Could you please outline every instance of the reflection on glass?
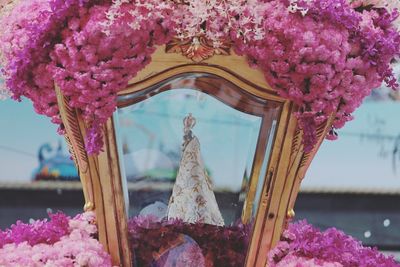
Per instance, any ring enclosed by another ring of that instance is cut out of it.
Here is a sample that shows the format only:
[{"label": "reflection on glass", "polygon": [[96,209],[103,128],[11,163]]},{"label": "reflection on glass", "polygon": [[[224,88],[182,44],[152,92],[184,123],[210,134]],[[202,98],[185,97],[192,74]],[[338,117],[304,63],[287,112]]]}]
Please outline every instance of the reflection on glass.
[{"label": "reflection on glass", "polygon": [[[126,176],[130,184],[144,181],[162,184],[167,186],[166,182],[170,184],[171,191],[180,163],[183,138],[182,123],[183,118],[189,113],[193,113],[198,123],[193,130],[202,145],[201,150],[207,171],[216,191],[223,192],[233,192],[240,193],[243,183],[243,177],[248,181],[250,175],[255,152],[255,148],[262,118],[240,112],[228,106],[206,94],[189,89],[167,91],[135,105],[119,109],[120,132],[123,142],[124,163]],[[131,215],[136,215],[142,207],[138,206],[138,202],[132,202]],[[240,213],[227,215],[227,223],[229,224],[239,217]],[[169,196],[160,196],[158,200],[168,204]],[[175,99],[183,99],[182,103],[176,105]]]},{"label": "reflection on glass", "polygon": [[266,177],[267,173],[267,168],[272,148],[273,140],[277,121],[273,119],[270,133],[268,139],[266,151],[263,161],[260,173],[258,180],[255,198],[255,202],[253,206],[253,213],[254,215],[257,211],[259,202],[257,200],[260,200],[264,182],[264,178]]},{"label": "reflection on glass", "polygon": [[[133,217],[129,224],[136,266],[243,266],[245,260],[250,226],[241,223],[249,220],[242,219],[244,206],[250,203],[254,218],[259,196],[253,203],[248,201],[248,192],[251,182],[262,185],[263,177],[251,178],[255,168],[266,168],[274,134],[275,121],[279,107],[267,107],[265,101],[258,98],[240,93],[240,89],[226,81],[213,76],[191,75],[168,81],[140,94],[120,97],[120,107],[115,115],[115,119],[123,174],[127,183],[129,199],[129,216]],[[269,143],[259,141],[263,132],[268,133]],[[262,166],[256,166],[257,152],[261,158]],[[259,144],[265,144],[263,148],[256,149]],[[230,243],[221,248],[221,243]],[[149,257],[148,250],[153,251]]]}]

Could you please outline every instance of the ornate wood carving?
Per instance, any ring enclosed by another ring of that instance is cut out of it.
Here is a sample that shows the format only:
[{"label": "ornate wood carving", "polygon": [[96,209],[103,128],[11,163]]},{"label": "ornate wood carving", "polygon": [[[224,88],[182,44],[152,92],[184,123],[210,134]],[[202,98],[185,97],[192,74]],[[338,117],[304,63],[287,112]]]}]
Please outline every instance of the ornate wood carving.
[{"label": "ornate wood carving", "polygon": [[64,137],[68,147],[68,150],[71,155],[76,167],[79,168],[78,160],[74,151],[70,138],[66,135],[64,135]]},{"label": "ornate wood carving", "polygon": [[[292,143],[289,168],[288,173],[290,172],[292,167],[296,166],[296,168],[302,168],[306,166],[308,166],[314,155],[317,151],[318,149],[318,145],[311,151],[307,152],[303,152],[303,145],[302,143],[303,133],[300,128],[296,128],[295,134],[294,134]],[[317,140],[322,140],[324,139],[324,135],[326,135],[327,130],[327,126],[331,124],[329,120],[317,127],[316,132],[317,137],[316,135]],[[301,156],[300,160],[299,165],[296,165],[296,157]]]},{"label": "ornate wood carving", "polygon": [[79,170],[83,172],[87,172],[88,166],[88,159],[85,147],[83,138],[83,134],[79,126],[78,116],[77,118],[76,110],[70,107],[67,98],[59,92],[59,87],[56,89],[59,100],[58,100],[60,112],[65,129],[67,133],[65,136],[70,151]]},{"label": "ornate wood carving", "polygon": [[[291,184],[290,196],[287,203],[287,208],[288,214],[293,209],[300,187],[302,181],[305,175],[307,170],[316,154],[325,137],[331,126],[333,120],[335,116],[332,114],[328,120],[320,125],[318,127],[316,131],[317,139],[317,143],[312,151],[306,153],[302,152],[299,159],[298,164],[295,164],[297,169],[293,177],[293,181]],[[288,215],[285,221],[286,226],[292,218]],[[292,153],[296,152],[292,148]]]},{"label": "ornate wood carving", "polygon": [[98,229],[99,240],[110,254],[114,265],[130,267],[132,263],[127,232],[127,220],[125,212],[120,174],[114,133],[114,129],[110,124],[111,121],[104,127],[105,131],[104,139],[105,143],[105,151],[96,156],[89,156],[86,152],[84,145],[84,137],[86,133],[86,126],[79,111],[69,106],[68,102],[68,98],[63,95],[60,89],[56,86],[57,100],[59,105],[60,113],[66,132],[66,138],[73,153],[73,156],[79,167],[79,173],[82,184],[85,197],[85,204],[83,208],[85,211],[94,210],[96,213],[96,218]]},{"label": "ornate wood carving", "polygon": [[85,198],[85,210],[93,210],[94,208],[93,182],[90,176],[89,160],[85,149],[84,140],[84,127],[83,122],[79,119],[79,115],[77,111],[73,108],[71,108],[68,102],[68,98],[62,94],[60,88],[56,86],[56,91],[58,104],[65,131],[66,132],[65,137],[69,150],[76,165],[78,169],[79,174],[83,187],[84,194]]},{"label": "ornate wood carving", "polygon": [[290,173],[292,167],[293,168],[294,167],[296,160],[296,159],[302,151],[302,138],[303,134],[301,130],[297,127],[296,128],[293,138],[291,149],[289,164],[288,173]]},{"label": "ornate wood carving", "polygon": [[293,155],[296,151],[298,151],[301,145],[302,139],[301,141],[302,135],[301,130],[298,128],[297,128],[293,139],[291,151]]},{"label": "ornate wood carving", "polygon": [[229,42],[225,41],[221,42],[218,47],[215,47],[211,41],[207,40],[207,38],[203,36],[191,38],[190,39],[182,40],[175,38],[170,42],[166,46],[166,53],[179,53],[195,62],[200,62],[209,58],[215,55],[230,55],[230,48],[231,46]]},{"label": "ornate wood carving", "polygon": [[[320,142],[322,142],[327,132],[328,124],[330,127],[331,122],[332,121],[328,120],[326,122],[321,124],[318,126],[316,131],[317,139]],[[300,163],[299,167],[301,168],[305,166],[307,166],[311,163],[310,161],[312,160],[318,149],[317,144],[316,146],[312,151],[304,153],[304,154]]]}]

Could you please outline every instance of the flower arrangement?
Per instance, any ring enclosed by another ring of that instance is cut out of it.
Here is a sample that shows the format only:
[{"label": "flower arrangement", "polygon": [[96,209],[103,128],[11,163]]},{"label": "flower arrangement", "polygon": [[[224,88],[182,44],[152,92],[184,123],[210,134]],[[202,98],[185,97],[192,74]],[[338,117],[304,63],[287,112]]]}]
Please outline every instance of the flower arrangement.
[{"label": "flower arrangement", "polygon": [[[224,227],[198,223],[190,224],[177,220],[159,220],[156,216],[146,215],[135,217],[129,220],[129,235],[135,258],[135,264],[139,266],[175,266],[179,267],[190,266],[242,266],[245,259],[251,226],[240,224]],[[97,233],[97,229],[94,223],[95,218],[93,211],[80,214],[71,219],[63,213],[59,212],[55,214],[49,214],[50,219],[32,221],[29,225],[19,222],[4,231],[0,231],[0,266],[93,266],[106,267],[111,266],[111,258],[103,249],[101,245],[94,237]],[[386,257],[374,248],[363,247],[362,243],[334,228],[329,229],[323,232],[304,221],[289,224],[277,246],[268,253],[268,266],[275,267],[312,267],[373,266],[396,267],[400,266],[392,257]]]},{"label": "flower arrangement", "polygon": [[106,267],[111,266],[111,256],[104,251],[102,246],[93,236],[97,233],[97,229],[94,223],[94,213],[89,212],[77,215],[73,220],[62,213],[50,214],[50,221],[44,220],[35,221],[30,224],[26,224],[19,222],[7,230],[0,232],[0,266],[81,266]]},{"label": "flower arrangement", "polygon": [[316,128],[332,114],[336,114],[332,130],[328,137],[333,140],[337,135],[335,131],[352,118],[352,113],[369,93],[384,81],[392,88],[398,87],[390,65],[400,53],[400,35],[395,25],[399,10],[392,4],[383,6],[375,1],[317,0],[266,0],[236,1],[212,0],[208,1],[178,0],[35,0],[30,1],[17,1],[12,8],[8,7],[0,17],[0,24],[4,30],[0,35],[0,49],[7,90],[1,89],[2,95],[11,94],[12,98],[20,100],[22,96],[31,99],[37,112],[49,116],[54,123],[60,124],[59,132],[63,132],[53,84],[58,85],[69,100],[71,106],[80,110],[89,128],[86,138],[86,148],[89,154],[98,153],[102,147],[102,126],[115,110],[117,92],[124,89],[132,78],[149,63],[156,46],[168,43],[173,38],[196,41],[198,37],[205,37],[217,49],[229,42],[238,54],[246,56],[251,65],[262,70],[268,83],[282,96],[295,102],[299,107],[296,115],[304,134],[305,151],[312,149],[316,141]]},{"label": "flower arrangement", "polygon": [[343,127],[346,122],[352,119],[351,114],[361,103],[364,98],[371,93],[372,89],[378,87],[383,79],[393,88],[399,87],[390,67],[390,62],[399,51],[399,32],[389,25],[398,17],[397,11],[390,13],[385,9],[359,11],[352,9],[345,0],[321,0],[317,1],[300,2],[288,13],[286,5],[279,1],[269,1],[264,23],[266,36],[261,40],[243,43],[240,37],[236,45],[239,54],[245,54],[253,64],[264,71],[267,80],[273,87],[278,89],[281,95],[292,100],[301,107],[297,115],[299,123],[305,134],[304,141],[306,150],[311,150],[316,141],[315,128],[327,119],[330,114],[337,113],[329,137],[333,139],[337,138],[334,130]]},{"label": "flower arrangement", "polygon": [[372,266],[399,267],[400,265],[391,257],[386,257],[375,248],[363,247],[361,243],[353,238],[334,228],[330,228],[323,232],[304,221],[300,221],[289,225],[288,229],[282,234],[282,239],[274,249],[269,252],[268,259],[268,266],[275,267],[296,267],[320,266],[327,267],[356,266]]},{"label": "flower arrangement", "polygon": [[[250,226],[241,224],[225,227],[199,223],[191,224],[173,219],[160,221],[156,218],[150,215],[144,216],[140,215],[130,219],[128,226],[132,249],[134,253],[137,266],[210,266],[243,266],[245,261],[249,236]],[[168,260],[169,254],[172,260],[177,261],[175,265],[167,265],[171,264]]]},{"label": "flower arrangement", "polygon": [[69,225],[68,227],[69,218],[64,214],[59,212],[55,214],[50,213],[49,215],[50,221],[46,220],[47,219],[34,221],[32,223],[28,224],[18,221],[8,229],[4,231],[0,231],[0,248],[4,248],[4,245],[13,243],[18,244],[25,242],[32,246],[41,243],[47,243],[52,244],[60,240],[61,238],[69,233]]}]

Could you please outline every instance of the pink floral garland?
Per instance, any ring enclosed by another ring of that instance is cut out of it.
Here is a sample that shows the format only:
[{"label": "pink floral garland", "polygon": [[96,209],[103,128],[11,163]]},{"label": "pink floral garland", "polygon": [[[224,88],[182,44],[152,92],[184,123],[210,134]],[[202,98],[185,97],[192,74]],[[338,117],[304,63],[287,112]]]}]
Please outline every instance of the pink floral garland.
[{"label": "pink floral garland", "polygon": [[[57,85],[61,87],[66,96],[70,98],[70,106],[81,109],[84,118],[90,127],[86,141],[88,154],[98,153],[102,146],[101,127],[116,109],[116,98],[117,92],[125,88],[133,77],[150,62],[150,56],[155,50],[155,45],[160,45],[169,41],[172,35],[169,30],[173,27],[173,23],[168,20],[168,9],[159,10],[165,19],[145,18],[138,29],[134,30],[129,26],[134,17],[130,13],[135,7],[125,6],[119,10],[118,20],[113,21],[111,32],[105,32],[104,25],[108,22],[106,12],[110,8],[109,5],[96,5],[88,9],[82,6],[79,10],[79,17],[74,17],[68,21],[68,26],[61,32],[63,42],[56,45],[50,55],[52,62],[49,66],[51,72]],[[149,10],[141,7],[141,13],[151,14],[156,10]]]},{"label": "pink floral garland", "polygon": [[[50,219],[38,220],[28,224],[19,222],[4,231],[0,231],[0,266],[66,266],[111,267],[111,256],[106,253],[101,245],[94,237],[97,233],[94,212],[88,212],[80,214],[71,219],[62,213],[50,214]],[[178,220],[160,221],[155,217],[147,216],[139,216],[129,220],[129,235],[135,255],[136,263],[145,266],[151,265],[154,256],[161,250],[171,253],[173,260],[177,260],[177,266],[211,266],[215,264],[219,266],[239,266],[243,264],[249,237],[249,226],[240,225],[224,227],[202,224],[186,224]],[[268,267],[313,267],[372,266],[399,267],[400,265],[391,257],[387,257],[373,248],[363,247],[362,243],[334,228],[329,229],[323,232],[304,221],[290,224],[288,228],[282,235],[282,239],[275,248],[270,251],[268,257]],[[190,237],[183,244],[180,249],[175,249],[174,242],[182,234]]]},{"label": "pink floral garland", "polygon": [[270,251],[268,257],[268,266],[273,267],[306,267],[317,266],[326,267],[359,266],[371,266],[400,267],[400,264],[395,261],[393,257],[387,257],[381,253],[375,248],[371,248],[362,246],[361,242],[347,235],[341,231],[334,228],[330,228],[325,231],[321,231],[304,221],[300,221],[289,225],[288,229],[282,234],[282,239],[275,248]]},{"label": "pink floral garland", "polygon": [[18,244],[26,242],[30,245],[35,245],[41,243],[47,243],[51,244],[56,242],[60,240],[62,236],[64,236],[69,233],[68,224],[69,218],[65,214],[61,213],[57,213],[55,214],[49,214],[50,221],[46,220],[38,220],[28,224],[18,221],[8,229],[4,231],[0,231],[0,250],[4,245],[13,243]]},{"label": "pink floral garland", "polygon": [[232,42],[237,53],[247,57],[251,65],[262,70],[269,84],[278,91],[280,95],[295,102],[300,107],[296,115],[304,135],[305,150],[312,149],[316,141],[316,128],[332,114],[336,115],[329,138],[336,138],[335,129],[341,128],[346,122],[352,119],[352,113],[369,93],[384,81],[393,88],[398,88],[389,64],[400,52],[400,33],[392,26],[398,16],[397,9],[390,12],[378,6],[374,8],[351,5],[345,0],[273,0],[231,1],[215,0],[208,4],[202,1],[186,0],[180,5],[172,1],[152,0],[117,0],[111,1],[91,0],[36,0],[19,2],[0,18],[0,25],[4,31],[0,36],[0,47],[6,83],[14,99],[19,100],[22,95],[31,99],[37,112],[51,117],[53,122],[61,124],[54,89],[55,82],[69,99],[71,106],[80,109],[89,128],[86,140],[86,149],[91,154],[97,154],[102,148],[102,127],[115,110],[117,92],[124,89],[132,78],[149,63],[156,46],[164,44],[174,37],[185,39],[204,34],[217,47],[227,40]]},{"label": "pink floral garland", "polygon": [[111,267],[111,257],[103,248],[101,244],[92,236],[97,234],[97,229],[94,223],[94,212],[88,212],[78,215],[72,219],[61,213],[50,215],[51,221],[41,220],[36,221],[31,224],[24,224],[20,222],[3,232],[0,231],[0,266],[77,266],[100,267]]},{"label": "pink floral garland", "polygon": [[[304,132],[305,151],[312,149],[316,141],[316,129],[321,123],[325,122],[332,113],[337,113],[332,129],[342,128],[346,122],[352,119],[351,114],[361,103],[364,98],[371,93],[372,89],[378,87],[384,78],[394,87],[399,86],[392,80],[392,72],[388,67],[393,57],[399,53],[400,34],[392,28],[379,27],[380,16],[389,16],[388,21],[393,21],[398,14],[389,15],[384,9],[360,13],[355,11],[343,0],[320,0],[305,8],[309,14],[304,16],[299,12],[294,13],[287,12],[287,6],[279,1],[272,1],[264,5],[270,5],[266,10],[264,23],[266,35],[263,40],[242,43],[242,38],[236,39],[236,48],[238,53],[248,57],[251,64],[263,70],[267,81],[284,97],[294,101],[300,108],[296,115]],[[387,43],[389,47],[394,49],[389,52],[375,49],[381,43]],[[375,54],[368,56],[364,50],[368,48],[374,49]],[[336,139],[336,132],[332,130],[328,138]],[[362,47],[369,40],[368,47]],[[372,61],[376,59],[382,62]],[[386,39],[382,41],[377,38]]]}]

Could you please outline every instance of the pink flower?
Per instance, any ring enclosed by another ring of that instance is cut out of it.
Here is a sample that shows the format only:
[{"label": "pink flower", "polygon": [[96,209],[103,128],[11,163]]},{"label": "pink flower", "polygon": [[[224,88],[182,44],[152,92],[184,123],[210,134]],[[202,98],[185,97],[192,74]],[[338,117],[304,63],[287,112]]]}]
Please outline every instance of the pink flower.
[{"label": "pink flower", "polygon": [[331,263],[333,262],[320,261],[312,258],[310,259],[302,257],[297,256],[293,254],[290,254],[277,264],[271,265],[271,267],[273,266],[278,267],[343,267],[343,265],[337,262]]},{"label": "pink flower", "polygon": [[[291,224],[282,236],[282,239],[275,248],[271,250],[268,256],[268,266],[275,267],[292,266],[296,267],[301,266],[307,267],[316,266],[334,267],[349,266],[375,266],[396,267],[400,266],[392,257],[386,257],[375,249],[362,246],[361,242],[353,238],[334,228],[330,228],[323,232],[304,221]],[[290,239],[285,238],[290,235]]]},{"label": "pink flower", "polygon": [[[94,222],[94,214],[90,212],[78,215],[73,219],[69,219],[70,222],[60,221],[64,226],[69,227],[69,232],[66,232],[57,240],[46,239],[49,241],[44,243],[15,242],[4,245],[0,250],[0,266],[57,266],[72,266],[105,267],[111,266],[111,257],[104,250],[102,246],[97,240],[91,236],[97,232]],[[47,237],[51,238],[51,232],[47,231],[49,227],[47,222],[45,220],[41,221],[37,221],[26,227],[34,228],[36,231],[46,233]],[[57,220],[67,217],[61,213],[52,215],[52,220]],[[11,239],[19,233],[15,232],[8,233]],[[29,234],[35,237],[35,233],[31,230]],[[2,236],[0,231],[0,237]]]}]

